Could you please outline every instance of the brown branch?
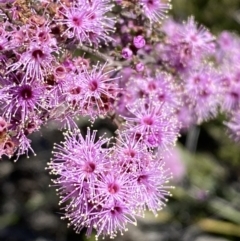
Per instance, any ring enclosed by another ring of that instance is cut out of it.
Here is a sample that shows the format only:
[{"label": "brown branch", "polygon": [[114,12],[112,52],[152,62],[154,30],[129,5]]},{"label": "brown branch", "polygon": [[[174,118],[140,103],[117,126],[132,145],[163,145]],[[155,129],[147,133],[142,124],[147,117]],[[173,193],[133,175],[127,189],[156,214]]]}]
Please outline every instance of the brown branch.
[{"label": "brown branch", "polygon": [[78,47],[79,49],[92,54],[101,59],[104,60],[109,63],[110,66],[117,66],[116,71],[122,70],[121,69],[125,66],[129,66],[130,62],[128,61],[118,61],[114,60],[110,57],[105,54],[102,53],[96,50],[86,46],[80,45]]},{"label": "brown branch", "polygon": [[12,22],[12,19],[9,13],[6,9],[7,8],[3,8],[5,7],[0,6],[0,9],[2,12],[3,13],[6,15],[7,19],[8,20],[10,21],[8,22]]}]

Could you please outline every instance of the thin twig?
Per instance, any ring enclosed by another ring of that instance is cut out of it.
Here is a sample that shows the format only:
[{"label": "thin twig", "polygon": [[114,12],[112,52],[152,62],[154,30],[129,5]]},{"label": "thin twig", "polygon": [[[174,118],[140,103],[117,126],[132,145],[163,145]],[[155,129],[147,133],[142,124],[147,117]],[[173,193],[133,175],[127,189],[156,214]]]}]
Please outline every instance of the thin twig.
[{"label": "thin twig", "polygon": [[78,46],[79,49],[89,53],[93,54],[97,57],[103,60],[104,60],[109,63],[109,65],[113,66],[117,66],[117,69],[115,70],[120,70],[125,66],[127,66],[131,63],[128,61],[118,61],[114,60],[110,57],[107,55],[102,53],[95,49],[93,49],[89,47],[81,45]]},{"label": "thin twig", "polygon": [[3,13],[6,15],[7,19],[8,20],[10,21],[8,22],[12,22],[12,19],[9,13],[6,9],[1,6],[0,5],[0,9],[2,12]]}]

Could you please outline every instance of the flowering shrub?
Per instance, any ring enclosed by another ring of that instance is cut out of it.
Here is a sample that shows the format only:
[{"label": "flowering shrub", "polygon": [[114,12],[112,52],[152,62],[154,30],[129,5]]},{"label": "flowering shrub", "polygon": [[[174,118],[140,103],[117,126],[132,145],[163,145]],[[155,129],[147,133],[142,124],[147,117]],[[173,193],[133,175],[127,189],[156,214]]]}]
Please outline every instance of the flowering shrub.
[{"label": "flowering shrub", "polygon": [[[143,216],[146,209],[156,214],[164,206],[172,188],[168,183],[172,173],[165,167],[163,156],[174,147],[180,133],[195,125],[216,117],[219,112],[226,113],[230,120],[225,123],[233,140],[240,140],[239,124],[240,84],[239,53],[240,39],[227,31],[216,38],[206,28],[198,25],[192,16],[185,23],[178,23],[165,17],[171,6],[167,0],[115,0],[68,0],[54,1],[42,0],[36,1],[8,0],[0,2],[0,154],[17,159],[22,155],[34,151],[31,146],[30,134],[51,123],[64,132],[65,141],[54,146],[53,157],[47,168],[51,174],[57,176],[52,180],[57,189],[64,212],[63,218],[78,232],[86,227],[88,236],[96,229],[96,235],[115,237],[118,232],[124,233],[127,223],[136,224],[136,217]],[[88,129],[86,137],[82,135],[77,125],[77,119],[85,115],[92,123],[98,118],[108,118],[117,126],[116,137],[109,138],[103,136],[97,139],[95,130]]]}]

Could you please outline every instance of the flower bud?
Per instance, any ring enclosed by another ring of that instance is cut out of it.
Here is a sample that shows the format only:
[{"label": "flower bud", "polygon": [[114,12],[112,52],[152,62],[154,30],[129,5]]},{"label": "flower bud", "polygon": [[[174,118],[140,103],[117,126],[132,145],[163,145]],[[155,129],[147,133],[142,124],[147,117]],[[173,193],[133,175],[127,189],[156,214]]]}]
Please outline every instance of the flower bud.
[{"label": "flower bud", "polygon": [[146,43],[146,42],[143,36],[141,35],[137,35],[139,36],[134,37],[133,42],[134,46],[139,49],[144,47]]},{"label": "flower bud", "polygon": [[130,59],[131,58],[133,54],[131,50],[128,48],[124,48],[122,51],[122,57],[125,59]]},{"label": "flower bud", "polygon": [[137,72],[142,72],[143,71],[145,67],[143,63],[139,62],[140,63],[137,63],[135,67]]}]

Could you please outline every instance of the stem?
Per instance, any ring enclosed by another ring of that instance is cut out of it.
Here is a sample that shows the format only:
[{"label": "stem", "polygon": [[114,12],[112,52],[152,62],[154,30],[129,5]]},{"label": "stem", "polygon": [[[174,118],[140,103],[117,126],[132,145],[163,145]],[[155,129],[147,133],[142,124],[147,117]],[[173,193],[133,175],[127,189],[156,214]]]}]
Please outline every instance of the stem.
[{"label": "stem", "polygon": [[187,134],[186,147],[191,153],[195,153],[196,151],[197,146],[198,142],[198,140],[200,132],[200,128],[196,126],[193,126],[188,132]]},{"label": "stem", "polygon": [[12,19],[9,13],[6,9],[3,8],[5,7],[0,6],[0,10],[6,15],[8,21],[11,22],[12,22]]},{"label": "stem", "polygon": [[117,66],[116,72],[117,70],[121,70],[123,67],[124,66],[129,66],[130,64],[130,62],[128,61],[116,61],[112,59],[112,58],[107,55],[100,52],[96,50],[86,46],[80,45],[81,46],[76,46],[80,49],[86,52],[90,53],[103,60],[104,60],[109,63],[109,65],[113,66]]}]

